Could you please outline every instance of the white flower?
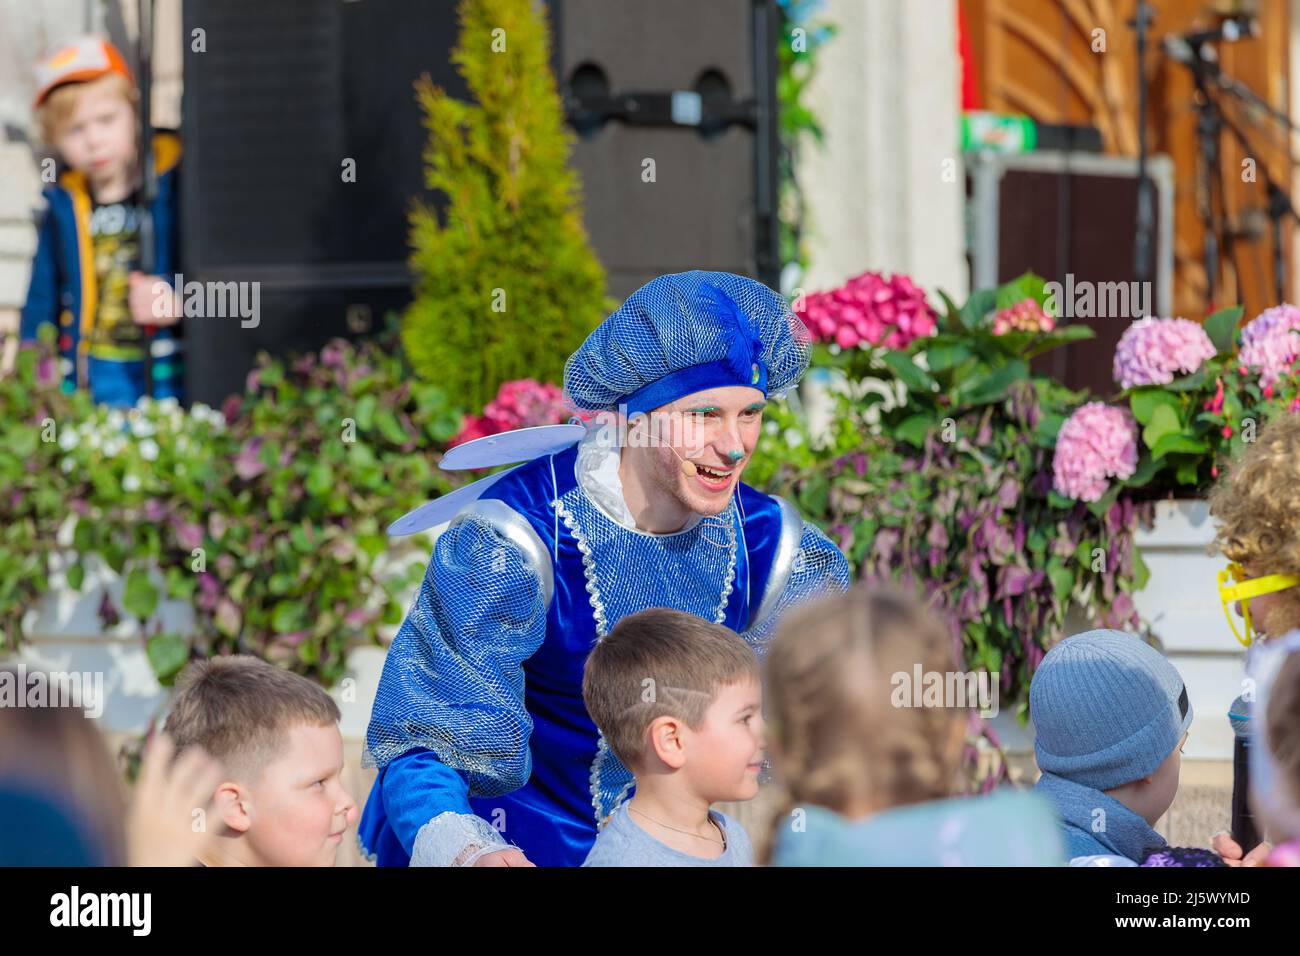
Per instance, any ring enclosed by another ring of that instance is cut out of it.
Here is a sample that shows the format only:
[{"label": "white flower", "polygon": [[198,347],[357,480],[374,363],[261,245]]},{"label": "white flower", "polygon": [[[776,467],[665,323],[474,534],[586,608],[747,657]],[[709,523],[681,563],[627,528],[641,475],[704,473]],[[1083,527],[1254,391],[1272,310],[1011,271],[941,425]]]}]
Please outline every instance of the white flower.
[{"label": "white flower", "polygon": [[139,450],[142,457],[147,461],[155,461],[159,453],[159,445],[151,438],[145,438],[139,445]]},{"label": "white flower", "polygon": [[62,460],[60,466],[62,471],[66,474],[70,474],[75,466],[74,460],[69,456],[65,456]]},{"label": "white flower", "polygon": [[115,457],[124,447],[125,443],[119,436],[115,435],[105,441],[103,449],[104,453],[107,457]]},{"label": "white flower", "polygon": [[144,417],[140,417],[133,420],[131,428],[132,434],[137,437],[144,438],[151,436],[156,433],[156,429],[153,423]]},{"label": "white flower", "polygon": [[113,408],[108,412],[107,419],[108,425],[115,430],[122,429],[126,423],[126,418],[123,412],[117,408]]},{"label": "white flower", "polygon": [[141,486],[141,482],[138,476],[132,473],[128,473],[123,479],[122,486],[125,491],[130,492],[134,492],[139,490]]},{"label": "white flower", "polygon": [[801,446],[803,442],[803,435],[796,429],[792,428],[786,430],[785,437],[787,446],[792,448]]},{"label": "white flower", "polygon": [[173,396],[169,396],[155,402],[158,408],[169,412],[173,410],[178,410],[180,406],[178,399]]},{"label": "white flower", "polygon": [[779,431],[779,426],[777,422],[773,420],[767,420],[763,425],[765,432],[770,435],[776,435]]},{"label": "white flower", "polygon": [[58,443],[60,448],[66,451],[70,451],[78,445],[79,441],[79,437],[74,427],[69,427],[61,430],[58,439]]}]

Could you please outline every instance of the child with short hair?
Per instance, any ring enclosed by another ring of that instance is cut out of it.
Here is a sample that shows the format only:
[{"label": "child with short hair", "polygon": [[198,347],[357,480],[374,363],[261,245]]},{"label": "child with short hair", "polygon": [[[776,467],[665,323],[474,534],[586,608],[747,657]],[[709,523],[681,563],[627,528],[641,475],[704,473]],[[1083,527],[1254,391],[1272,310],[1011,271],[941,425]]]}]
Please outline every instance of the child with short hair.
[{"label": "child with short hair", "polygon": [[216,866],[333,866],[346,830],[355,825],[360,811],[340,780],[344,765],[338,706],[322,688],[307,679],[249,655],[237,655],[194,662],[182,673],[165,727],[179,751],[197,743],[225,767],[225,776],[215,790],[213,812],[219,825],[213,848],[199,857],[202,864]]},{"label": "child with short hair", "polygon": [[161,131],[152,137],[158,192],[147,212],[152,229],[155,275],[140,274],[141,243],[147,240],[138,149],[139,91],[120,51],[98,36],[82,36],[63,45],[38,65],[35,107],[42,134],[66,169],[43,192],[49,208],[41,225],[20,331],[22,340],[35,341],[42,326],[54,327],[64,389],[89,388],[96,403],[130,407],[146,393],[157,399],[181,397],[180,340],[175,328],[183,310],[170,284],[177,265],[178,238],[176,169],[180,153],[179,139]]},{"label": "child with short hair", "polygon": [[1168,844],[1152,827],[1171,805],[1178,789],[1181,751],[1194,715],[1184,683],[1176,668],[1161,654],[1135,635],[1101,628],[1065,638],[1047,653],[1033,676],[1030,689],[1030,715],[1035,727],[1035,753],[1041,776],[1034,789],[1051,800],[1060,819],[1072,865],[1136,865]]},{"label": "child with short hair", "polygon": [[635,776],[635,794],[606,819],[583,866],[750,866],[754,858],[749,838],[740,823],[709,807],[716,802],[748,800],[756,794],[764,746],[758,664],[753,650],[732,630],[677,610],[651,609],[624,618],[594,647],[585,664],[582,693],[589,712],[611,750]]},{"label": "child with short hair", "polygon": [[785,810],[775,818],[770,862],[779,866],[1008,866],[1059,865],[1063,860],[1059,835],[1048,804],[1035,794],[1003,789],[987,796],[954,797],[969,710],[968,704],[946,699],[938,706],[915,706],[911,694],[898,695],[900,677],[956,673],[953,634],[931,613],[909,597],[890,589],[857,585],[851,592],[810,603],[785,619],[764,664],[772,732],[771,758],[789,795]]}]

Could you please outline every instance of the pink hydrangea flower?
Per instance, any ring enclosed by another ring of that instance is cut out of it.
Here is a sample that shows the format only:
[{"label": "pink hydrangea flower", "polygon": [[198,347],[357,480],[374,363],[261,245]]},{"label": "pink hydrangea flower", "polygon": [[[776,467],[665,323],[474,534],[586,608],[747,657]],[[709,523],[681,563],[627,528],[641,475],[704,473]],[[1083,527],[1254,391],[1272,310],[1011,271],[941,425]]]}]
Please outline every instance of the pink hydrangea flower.
[{"label": "pink hydrangea flower", "polygon": [[1049,332],[1055,329],[1054,319],[1033,299],[1028,298],[993,314],[992,335],[1000,336],[1012,331]]},{"label": "pink hydrangea flower", "polygon": [[886,276],[880,273],[866,272],[849,280],[837,289],[805,296],[795,302],[796,313],[809,329],[815,340],[835,344],[846,350],[864,345],[903,350],[916,338],[933,335],[936,329],[935,314],[926,301],[924,292],[905,275]]},{"label": "pink hydrangea flower", "polygon": [[1112,374],[1122,388],[1155,384],[1169,384],[1177,374],[1190,374],[1215,355],[1217,351],[1201,324],[1182,318],[1165,319],[1148,317],[1133,323],[1123,334],[1116,348]]},{"label": "pink hydrangea flower", "polygon": [[529,379],[504,382],[494,399],[487,404],[482,415],[468,416],[461,430],[448,445],[453,446],[484,436],[520,428],[563,423],[573,414],[564,401],[563,392],[558,386]]},{"label": "pink hydrangea flower", "polygon": [[1091,402],[1077,409],[1063,424],[1058,435],[1053,464],[1055,490],[1064,496],[1086,502],[1096,501],[1104,495],[1109,486],[1108,478],[1127,479],[1136,471],[1138,455],[1136,422],[1128,409],[1109,406],[1099,402]]},{"label": "pink hydrangea flower", "polygon": [[1300,309],[1290,304],[1284,304],[1265,310],[1242,329],[1242,345],[1238,355],[1243,365],[1259,370],[1261,388],[1270,389],[1284,376],[1291,373],[1292,367],[1300,355]]}]

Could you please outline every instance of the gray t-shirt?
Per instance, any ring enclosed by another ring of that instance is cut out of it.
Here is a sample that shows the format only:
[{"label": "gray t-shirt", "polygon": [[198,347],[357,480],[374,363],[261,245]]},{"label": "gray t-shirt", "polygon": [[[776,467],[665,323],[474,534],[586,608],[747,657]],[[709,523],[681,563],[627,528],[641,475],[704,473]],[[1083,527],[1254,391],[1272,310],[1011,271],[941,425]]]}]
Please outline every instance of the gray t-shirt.
[{"label": "gray t-shirt", "polygon": [[720,856],[710,859],[693,856],[667,846],[638,825],[628,813],[628,804],[624,803],[613,815],[600,833],[582,866],[707,866],[740,867],[753,866],[753,850],[746,831],[738,822],[717,811],[710,810],[710,816],[726,833],[726,849]]}]

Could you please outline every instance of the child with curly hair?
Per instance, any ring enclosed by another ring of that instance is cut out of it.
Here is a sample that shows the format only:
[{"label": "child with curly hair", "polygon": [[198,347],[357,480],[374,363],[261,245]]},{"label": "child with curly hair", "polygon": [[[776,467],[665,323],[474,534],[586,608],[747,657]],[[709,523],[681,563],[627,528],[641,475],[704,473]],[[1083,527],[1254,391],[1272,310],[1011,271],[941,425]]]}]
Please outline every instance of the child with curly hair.
[{"label": "child with curly hair", "polygon": [[[1240,641],[1248,647],[1247,669],[1256,688],[1253,708],[1233,707],[1245,712],[1255,725],[1251,753],[1251,805],[1267,827],[1270,836],[1288,841],[1275,849],[1266,842],[1243,856],[1241,847],[1227,835],[1216,836],[1215,846],[1229,863],[1253,865],[1266,859],[1272,865],[1300,858],[1300,726],[1300,656],[1290,652],[1300,648],[1300,414],[1283,413],[1267,422],[1236,464],[1210,493],[1210,512],[1217,522],[1215,547],[1233,563],[1220,576],[1225,603],[1233,603],[1245,624],[1243,633],[1229,614],[1229,622]],[[1265,686],[1273,687],[1272,700],[1267,702]]]}]

